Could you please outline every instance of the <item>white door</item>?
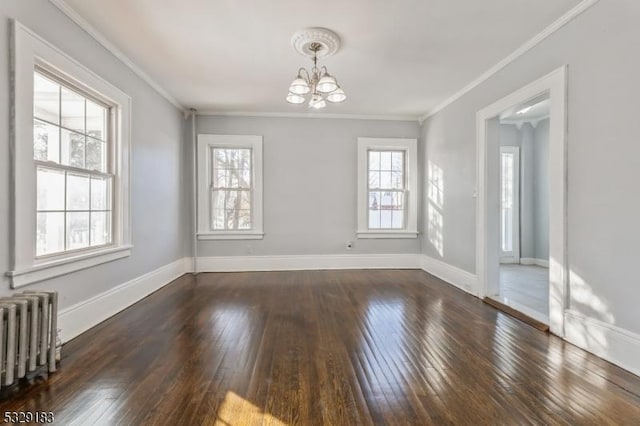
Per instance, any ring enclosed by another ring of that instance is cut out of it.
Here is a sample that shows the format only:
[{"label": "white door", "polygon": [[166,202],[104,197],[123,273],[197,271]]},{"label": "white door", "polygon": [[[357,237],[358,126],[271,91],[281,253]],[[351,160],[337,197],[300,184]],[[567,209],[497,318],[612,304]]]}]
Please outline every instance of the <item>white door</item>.
[{"label": "white door", "polygon": [[519,210],[520,200],[520,159],[518,147],[501,147],[500,152],[500,259],[500,263],[519,263],[520,259],[520,214]]}]

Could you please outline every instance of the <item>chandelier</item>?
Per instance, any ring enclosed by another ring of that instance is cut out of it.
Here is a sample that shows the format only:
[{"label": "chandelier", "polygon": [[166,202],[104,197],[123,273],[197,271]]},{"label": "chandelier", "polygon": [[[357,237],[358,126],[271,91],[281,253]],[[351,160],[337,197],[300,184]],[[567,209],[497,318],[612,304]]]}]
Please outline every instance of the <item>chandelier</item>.
[{"label": "chandelier", "polygon": [[307,102],[307,94],[309,99],[308,106],[313,109],[321,109],[326,107],[327,102],[336,103],[343,102],[346,98],[346,94],[339,85],[335,77],[330,74],[325,66],[318,68],[318,56],[328,56],[336,52],[339,47],[339,37],[331,31],[323,28],[311,28],[297,32],[292,39],[292,43],[295,49],[304,56],[312,57],[313,67],[309,73],[304,67],[300,68],[297,75],[291,84],[286,99],[290,104],[301,104]]}]

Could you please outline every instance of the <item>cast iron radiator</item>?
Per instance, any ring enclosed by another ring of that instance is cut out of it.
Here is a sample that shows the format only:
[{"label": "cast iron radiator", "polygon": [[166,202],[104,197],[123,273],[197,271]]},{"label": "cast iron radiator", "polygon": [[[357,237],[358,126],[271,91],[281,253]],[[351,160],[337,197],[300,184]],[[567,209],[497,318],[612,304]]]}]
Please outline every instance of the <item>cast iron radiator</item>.
[{"label": "cast iron radiator", "polygon": [[0,387],[11,385],[28,374],[46,366],[50,373],[56,371],[57,349],[58,343],[57,328],[58,292],[38,291],[26,291],[9,297],[0,297]]}]

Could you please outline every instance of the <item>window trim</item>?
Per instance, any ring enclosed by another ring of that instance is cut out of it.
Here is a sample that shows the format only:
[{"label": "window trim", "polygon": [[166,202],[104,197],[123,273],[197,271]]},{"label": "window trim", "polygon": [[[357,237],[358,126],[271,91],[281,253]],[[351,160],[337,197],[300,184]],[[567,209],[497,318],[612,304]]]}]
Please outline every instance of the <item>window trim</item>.
[{"label": "window trim", "polygon": [[[379,138],[359,137],[357,141],[357,210],[358,220],[356,236],[360,239],[410,239],[418,237],[417,223],[418,207],[418,181],[417,176],[418,172],[417,157],[417,139],[399,138]],[[368,228],[368,154],[369,150],[383,150],[405,151],[406,207],[406,227],[402,229],[388,229],[372,230]]]},{"label": "window trim", "polygon": [[[129,256],[132,248],[130,198],[130,148],[131,98],[123,92],[18,22],[11,20],[11,97],[14,113],[11,125],[12,175],[12,229],[10,245],[12,249],[11,270],[6,273],[10,278],[12,288],[17,288]],[[36,201],[34,196],[36,181],[36,163],[33,157],[33,138],[34,102],[33,97],[34,75],[36,68],[44,69],[90,96],[107,103],[111,107],[109,124],[113,142],[109,148],[109,155],[113,162],[111,172],[115,175],[113,181],[113,244],[94,249],[90,248],[36,259]]]},{"label": "window trim", "polygon": [[[263,143],[262,136],[250,135],[230,135],[198,134],[197,141],[197,171],[198,181],[197,220],[197,240],[258,240],[263,238],[263,162],[262,147]],[[251,149],[252,157],[252,230],[211,230],[210,225],[210,199],[212,183],[212,162],[211,153],[214,148],[226,148]]]}]

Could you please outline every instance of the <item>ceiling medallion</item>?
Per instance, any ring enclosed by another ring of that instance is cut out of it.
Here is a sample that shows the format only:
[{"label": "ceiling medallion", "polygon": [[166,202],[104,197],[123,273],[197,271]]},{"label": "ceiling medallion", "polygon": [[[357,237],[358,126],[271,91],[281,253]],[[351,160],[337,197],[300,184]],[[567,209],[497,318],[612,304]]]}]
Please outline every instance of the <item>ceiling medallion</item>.
[{"label": "ceiling medallion", "polygon": [[340,46],[340,39],[334,32],[323,28],[309,28],[296,32],[293,36],[291,42],[295,50],[302,55],[313,59],[313,67],[310,72],[304,68],[300,68],[296,77],[291,84],[286,98],[287,102],[294,104],[302,104],[307,100],[305,95],[309,94],[309,108],[321,109],[327,106],[326,101],[334,103],[344,102],[346,95],[337,82],[336,78],[330,74],[325,66],[319,68],[317,64],[318,58],[326,57],[336,53]]}]

